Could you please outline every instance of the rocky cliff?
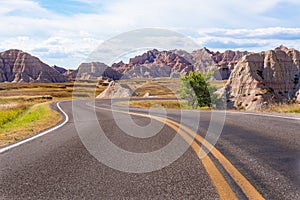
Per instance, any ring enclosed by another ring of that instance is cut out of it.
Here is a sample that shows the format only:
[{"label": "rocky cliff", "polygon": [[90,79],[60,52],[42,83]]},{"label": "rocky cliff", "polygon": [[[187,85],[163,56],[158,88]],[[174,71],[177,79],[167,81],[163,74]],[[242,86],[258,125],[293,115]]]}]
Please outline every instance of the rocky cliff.
[{"label": "rocky cliff", "polygon": [[9,50],[4,52],[0,53],[0,82],[47,82],[45,83],[52,82],[64,82],[68,81],[67,78],[62,75],[54,69],[49,66],[41,61],[37,57],[31,56],[31,55],[20,50]]},{"label": "rocky cliff", "polygon": [[206,72],[213,71],[218,72],[220,73],[215,73],[215,78],[219,80],[227,80],[229,77],[234,67],[243,56],[250,54],[249,52],[245,51],[244,52],[228,50],[222,53],[218,52],[219,51],[215,52],[209,50],[205,48],[202,49],[193,51],[191,54],[194,62],[193,64],[195,69],[201,72]]},{"label": "rocky cliff", "polygon": [[[205,48],[198,50],[196,50],[191,53],[181,50],[159,51],[155,49],[146,52],[141,55],[136,56],[130,59],[128,65],[122,61],[112,64],[111,68],[106,68],[110,71],[106,75],[113,79],[113,77],[118,79],[143,78],[172,77],[173,78],[179,77],[183,74],[187,74],[191,71],[197,71],[206,72],[215,71],[215,79],[227,80],[236,63],[244,56],[249,54],[249,52],[244,52],[227,50],[223,53],[211,51]],[[73,72],[75,73],[69,73],[68,77],[75,78],[78,71]],[[80,75],[76,78],[83,79],[89,78],[89,76],[84,76]],[[95,65],[92,63],[84,63],[84,65]]]},{"label": "rocky cliff", "polygon": [[119,80],[122,75],[122,74],[103,63],[99,62],[93,62],[89,63],[81,63],[77,70],[71,71],[73,72],[68,73],[68,72],[69,71],[65,72],[69,74],[65,74],[70,78],[84,80],[91,80],[106,79]]},{"label": "rocky cliff", "polygon": [[123,74],[123,78],[136,78],[145,77],[149,78],[164,77],[178,77],[182,74],[186,74],[190,71],[198,71],[205,72],[214,71],[220,73],[215,73],[215,78],[223,80],[229,78],[230,74],[233,69],[235,64],[244,56],[249,54],[249,52],[245,52],[235,51],[228,50],[223,53],[217,52],[213,52],[205,48],[193,51],[191,54],[183,50],[159,51],[155,49],[147,52],[139,56],[130,59],[128,64],[121,62],[113,64],[112,68]]},{"label": "rocky cliff", "polygon": [[185,74],[189,72],[194,70],[193,66],[188,60],[172,51],[159,51],[155,49],[130,59],[128,64],[123,63],[122,61],[118,63],[113,64],[111,68],[122,74],[124,79],[129,78],[145,78],[168,77],[178,77],[182,74]]},{"label": "rocky cliff", "polygon": [[122,84],[117,83],[113,81],[111,81],[106,89],[100,94],[95,98],[104,99],[121,98],[128,98],[132,96],[136,96],[136,94],[131,90],[129,86]]},{"label": "rocky cliff", "polygon": [[300,88],[296,94],[296,97],[295,98],[297,103],[300,103]]},{"label": "rocky cliff", "polygon": [[68,70],[62,67],[60,67],[55,65],[51,67],[61,74],[65,74]]},{"label": "rocky cliff", "polygon": [[270,103],[281,103],[288,102],[296,98],[297,91],[299,91],[300,84],[299,83],[299,63],[300,57],[299,51],[293,49],[289,49],[283,46],[280,46],[274,50],[266,51],[259,53],[253,53],[245,56],[236,64],[227,83],[226,87],[228,102],[228,106],[231,107],[241,108],[249,110],[260,109],[267,107]]}]

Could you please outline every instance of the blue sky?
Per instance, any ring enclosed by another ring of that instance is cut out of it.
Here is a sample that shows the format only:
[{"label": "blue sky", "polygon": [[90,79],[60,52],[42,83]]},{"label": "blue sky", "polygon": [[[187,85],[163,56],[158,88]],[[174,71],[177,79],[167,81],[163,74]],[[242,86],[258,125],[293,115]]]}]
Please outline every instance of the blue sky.
[{"label": "blue sky", "polygon": [[109,1],[95,0],[0,0],[0,20],[1,24],[0,35],[1,42],[0,51],[14,48],[21,49],[39,57],[43,61],[50,65],[58,65],[69,68],[76,68],[102,42],[126,31],[143,28],[162,28],[176,31],[190,37],[199,44],[199,48],[206,47],[215,50],[235,49],[253,51],[260,51],[274,48],[282,44],[292,48],[300,49],[300,0],[249,0],[245,1],[239,0],[212,0],[208,1],[198,0],[150,0],[113,0]]},{"label": "blue sky", "polygon": [[79,1],[71,0],[61,0],[57,1],[49,0],[37,0],[36,3],[37,1],[40,5],[42,7],[46,9],[50,10],[59,14],[66,15],[72,15],[78,13],[90,13],[95,12],[94,8],[91,4]]}]

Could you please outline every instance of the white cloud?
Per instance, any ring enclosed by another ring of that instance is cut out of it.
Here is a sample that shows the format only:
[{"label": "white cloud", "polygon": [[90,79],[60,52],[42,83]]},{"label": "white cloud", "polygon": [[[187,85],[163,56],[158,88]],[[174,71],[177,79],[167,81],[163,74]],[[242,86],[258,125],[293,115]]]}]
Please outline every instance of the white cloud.
[{"label": "white cloud", "polygon": [[236,49],[240,50],[257,51],[272,49],[281,45],[284,45],[290,48],[300,49],[300,28],[290,28],[275,27],[271,28],[247,29],[220,29],[216,28],[208,29],[202,29],[198,30],[199,36],[196,40],[201,46],[207,46],[215,50]]},{"label": "white cloud", "polygon": [[1,46],[2,50],[12,49],[10,48],[19,49],[28,52],[38,57],[43,61],[50,65],[54,65],[54,64],[71,68],[75,68],[88,57],[88,56],[96,47],[102,43],[102,41],[91,37],[84,37],[80,38],[72,37],[74,38],[58,37],[50,37],[46,40],[42,39],[37,40],[37,39],[26,36],[20,36],[18,37],[8,38],[2,42]]},{"label": "white cloud", "polygon": [[[291,23],[288,19],[281,16],[265,16],[265,12],[270,12],[280,3],[289,3],[296,7],[300,5],[300,1],[296,0],[254,0],[250,1],[230,0],[226,1],[212,0],[208,1],[200,0],[166,0],[162,1],[154,0],[114,0],[107,2],[101,2],[94,0],[73,0],[78,2],[87,3],[97,8],[100,12],[88,13],[74,13],[70,15],[64,15],[44,8],[38,3],[32,0],[14,0],[8,1],[1,0],[0,19],[1,23],[0,36],[1,42],[0,49],[18,48],[27,51],[32,52],[50,64],[58,64],[74,68],[91,52],[103,41],[123,32],[139,28],[152,27],[159,27],[174,30],[189,35],[197,40],[200,45],[213,44],[220,44],[220,48],[231,45],[235,48],[250,48],[253,44],[253,48],[262,49],[270,47],[269,43],[274,42],[274,44],[281,43],[294,47],[298,46],[298,38],[300,34],[300,28],[283,28],[286,24]],[[300,27],[300,21],[292,21],[295,27]]]},{"label": "white cloud", "polygon": [[288,38],[288,37],[292,38],[296,37],[300,38],[300,28],[291,28],[275,27],[271,27],[269,28],[248,29],[226,29],[216,28],[202,29],[198,30],[199,35],[206,36],[210,35],[215,36],[220,36],[218,35],[237,38],[263,38],[275,36],[280,36]]}]

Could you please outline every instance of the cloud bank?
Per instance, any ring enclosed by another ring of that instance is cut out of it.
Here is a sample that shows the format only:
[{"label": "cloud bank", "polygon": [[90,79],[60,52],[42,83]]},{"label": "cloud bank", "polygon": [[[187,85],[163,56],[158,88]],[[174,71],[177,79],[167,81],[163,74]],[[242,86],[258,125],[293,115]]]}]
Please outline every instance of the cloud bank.
[{"label": "cloud bank", "polygon": [[179,0],[167,0],[163,1],[151,0],[114,0],[105,2],[90,0],[62,0],[58,3],[50,0],[13,0],[1,2],[0,15],[1,26],[0,35],[1,42],[0,47],[1,51],[13,48],[21,49],[39,57],[45,62],[52,65],[58,65],[70,68],[75,68],[96,48],[104,41],[118,34],[135,29],[154,27],[169,29],[191,37],[199,44],[199,48],[204,46],[216,50],[235,49],[257,51],[273,48],[282,44],[295,48],[300,49],[300,23],[299,18],[300,2],[296,0],[264,0],[243,1],[233,0],[224,1],[212,0],[208,1],[190,0],[183,1]]}]

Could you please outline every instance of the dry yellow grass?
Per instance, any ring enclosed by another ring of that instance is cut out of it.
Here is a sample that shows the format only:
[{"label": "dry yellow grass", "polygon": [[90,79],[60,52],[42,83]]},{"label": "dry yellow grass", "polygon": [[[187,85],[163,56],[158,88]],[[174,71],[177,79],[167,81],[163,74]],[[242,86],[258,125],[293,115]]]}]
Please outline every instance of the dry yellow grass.
[{"label": "dry yellow grass", "polygon": [[134,78],[136,79],[123,80],[119,81],[121,85],[122,84],[126,84],[127,85],[141,97],[148,93],[152,96],[165,97],[174,97],[179,94],[179,92],[180,80],[176,78],[146,78],[148,79]]},{"label": "dry yellow grass", "polygon": [[26,96],[43,96],[47,95],[52,96],[55,100],[66,99],[71,99],[73,96],[78,97],[84,97],[93,98],[102,92],[107,86],[96,86],[96,83],[89,83],[81,82],[79,83],[0,83],[0,96],[3,97]]},{"label": "dry yellow grass", "polygon": [[[141,101],[143,100],[140,100],[136,101],[131,101],[129,102],[129,106],[141,108],[158,108],[163,107],[167,109],[184,109],[188,108],[187,102],[186,101],[168,100],[149,100]],[[124,104],[127,102],[122,102],[119,104]]]},{"label": "dry yellow grass", "polygon": [[227,82],[226,80],[212,80],[208,82],[213,86],[214,86],[218,89],[219,89],[225,86]]},{"label": "dry yellow grass", "polygon": [[300,104],[284,104],[280,105],[274,105],[269,107],[269,108],[263,111],[267,112],[271,112],[286,113],[300,114]]},{"label": "dry yellow grass", "polygon": [[[185,100],[132,100],[130,101],[129,102],[129,106],[133,107],[142,108],[160,108],[162,107],[166,109],[192,109],[192,107],[187,104],[189,103]],[[203,107],[199,108],[196,109],[200,110],[211,110],[211,108],[207,107]],[[118,102],[118,104],[123,105],[128,105],[127,102]]]}]

